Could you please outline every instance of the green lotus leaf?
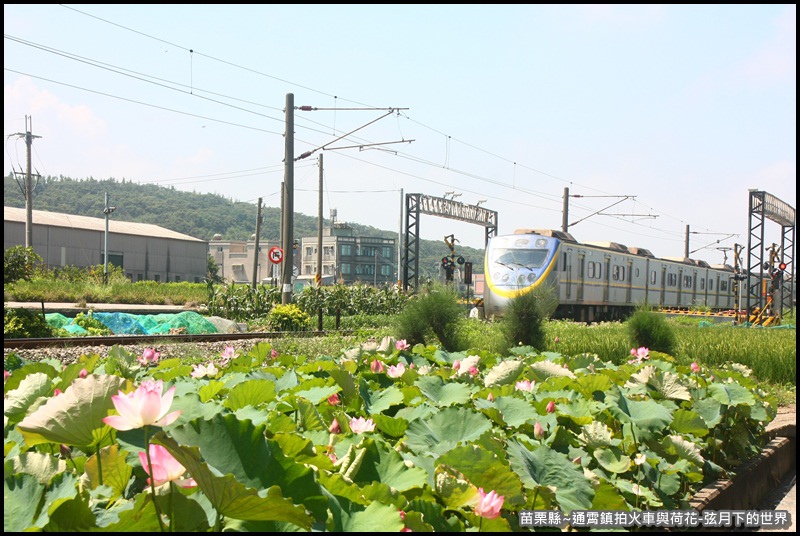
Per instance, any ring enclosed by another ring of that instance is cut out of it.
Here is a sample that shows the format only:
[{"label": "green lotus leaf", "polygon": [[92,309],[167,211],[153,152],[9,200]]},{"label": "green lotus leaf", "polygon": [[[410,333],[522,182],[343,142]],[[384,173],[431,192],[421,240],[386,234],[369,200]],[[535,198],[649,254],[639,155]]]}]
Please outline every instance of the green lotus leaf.
[{"label": "green lotus leaf", "polygon": [[386,435],[395,438],[399,438],[404,435],[408,426],[408,421],[402,418],[389,416],[381,414],[373,414],[371,417],[380,431]]},{"label": "green lotus leaf", "polygon": [[173,439],[160,432],[153,438],[153,442],[164,446],[188,471],[197,483],[199,488],[207,497],[219,515],[244,520],[289,522],[307,530],[311,529],[314,519],[303,506],[293,504],[291,500],[283,497],[280,487],[276,485],[267,488],[265,493],[244,485],[232,474],[228,473],[221,477],[213,474],[207,463],[203,462],[198,448],[181,446]]},{"label": "green lotus leaf", "polygon": [[7,393],[4,400],[4,415],[12,422],[16,422],[22,420],[36,400],[42,397],[51,397],[53,390],[53,385],[49,376],[42,372],[37,372],[26,375],[20,382],[17,388]]},{"label": "green lotus leaf", "polygon": [[469,400],[471,393],[469,385],[463,383],[451,382],[446,382],[440,376],[428,375],[419,378],[415,383],[419,390],[437,406],[442,407],[453,405],[463,405]]},{"label": "green lotus leaf", "polygon": [[551,377],[561,377],[576,378],[575,374],[570,370],[558,364],[551,361],[539,361],[532,364],[531,367],[534,373],[541,381]]},{"label": "green lotus leaf", "polygon": [[[114,444],[99,450],[100,461],[98,463],[98,454],[94,455],[87,460],[84,468],[89,488],[94,489],[102,484],[110,487],[113,492],[109,497],[110,500],[115,500],[123,494],[129,483],[133,468],[127,462],[127,453],[120,450],[118,445]],[[102,479],[100,474],[102,470]]]},{"label": "green lotus leaf", "polygon": [[558,404],[558,415],[567,417],[578,425],[586,425],[595,421],[602,408],[601,404],[590,399],[581,398],[570,402],[566,404]]},{"label": "green lotus leaf", "polygon": [[275,399],[276,395],[276,383],[269,380],[249,380],[238,384],[231,388],[224,401],[223,405],[233,411],[249,406],[257,407],[262,404],[267,403]]},{"label": "green lotus leaf", "polygon": [[297,398],[296,402],[299,412],[300,422],[300,426],[306,430],[326,430],[327,428],[320,413],[317,409],[314,402],[303,398]]},{"label": "green lotus leaf", "polygon": [[683,385],[681,377],[677,374],[667,371],[662,371],[651,365],[643,367],[639,372],[630,376],[629,382],[626,387],[630,386],[635,387],[638,383],[654,391],[662,398],[677,400],[691,400],[691,396],[687,387]]},{"label": "green lotus leaf", "polygon": [[486,491],[494,490],[499,495],[503,495],[507,504],[519,504],[523,501],[522,490],[522,483],[517,475],[512,471],[510,467],[490,451],[475,445],[464,445],[453,449],[439,458],[437,462],[451,467],[463,475],[477,488],[482,488]]},{"label": "green lotus leaf", "polygon": [[11,476],[7,475],[4,480],[4,532],[20,532],[34,528],[35,517],[45,491],[45,486],[39,483],[35,476],[23,473]]},{"label": "green lotus leaf", "polygon": [[199,396],[202,403],[208,402],[210,400],[214,398],[219,394],[224,391],[225,385],[223,382],[215,380],[211,380],[208,384],[204,385],[198,389],[196,385],[194,386]]},{"label": "green lotus leaf", "polygon": [[514,383],[525,367],[525,363],[519,360],[507,360],[499,363],[490,369],[486,374],[484,380],[484,384],[487,388],[490,387]]},{"label": "green lotus leaf", "polygon": [[663,439],[662,444],[666,452],[677,455],[681,459],[687,460],[697,466],[702,467],[705,461],[698,447],[692,442],[687,440],[681,436],[677,435],[669,435]]},{"label": "green lotus leaf", "polygon": [[404,526],[397,507],[384,504],[374,500],[365,508],[357,503],[353,503],[345,499],[331,496],[330,509],[333,516],[331,532],[362,532],[366,533],[385,532],[399,532]]},{"label": "green lotus leaf", "polygon": [[26,473],[35,477],[39,483],[46,485],[50,482],[55,475],[63,472],[67,469],[66,462],[48,454],[31,451],[22,453],[18,456],[10,459],[6,462],[11,464],[13,473]]},{"label": "green lotus leaf", "polygon": [[457,508],[472,502],[477,493],[476,487],[469,482],[461,473],[450,467],[443,465],[438,465],[435,470],[434,477],[434,488],[436,492],[441,498],[445,505],[450,508]]},{"label": "green lotus leaf", "polygon": [[624,423],[630,423],[641,429],[653,431],[664,429],[672,422],[672,412],[663,405],[651,400],[639,401],[626,398],[618,387],[607,392],[606,403],[612,415]]},{"label": "green lotus leaf", "polygon": [[709,387],[709,395],[722,404],[730,406],[745,405],[751,406],[756,402],[752,392],[737,383],[718,383],[714,382]]},{"label": "green lotus leaf", "polygon": [[354,482],[359,483],[380,482],[402,492],[414,488],[420,488],[425,484],[427,475],[425,471],[419,468],[406,465],[401,455],[383,441],[377,441],[370,438],[360,443],[365,450],[360,467],[351,477]]},{"label": "green lotus leaf", "polygon": [[719,401],[709,397],[698,400],[694,403],[693,408],[702,418],[708,427],[712,428],[721,422],[723,406]]},{"label": "green lotus leaf", "polygon": [[365,403],[365,409],[370,415],[380,413],[395,405],[401,404],[404,400],[404,396],[401,390],[397,386],[393,385],[386,389],[377,389],[374,391],[369,387],[366,381],[362,380],[359,391]]},{"label": "green lotus leaf", "polygon": [[579,438],[589,449],[601,447],[607,447],[616,445],[621,441],[612,438],[612,431],[603,421],[593,421],[592,423],[583,426]]},{"label": "green lotus leaf", "polygon": [[475,407],[484,411],[492,418],[502,425],[506,425],[513,428],[517,428],[530,421],[533,422],[540,417],[530,403],[523,399],[512,396],[497,397],[494,401],[489,401],[485,399],[477,399],[475,402]]},{"label": "green lotus leaf", "polygon": [[631,465],[631,460],[629,456],[623,454],[619,448],[615,447],[611,447],[607,448],[598,448],[594,450],[593,455],[594,457],[602,467],[608,471],[615,473],[623,473],[629,470]]},{"label": "green lotus leaf", "polygon": [[568,513],[574,510],[584,510],[590,508],[593,501],[594,491],[590,482],[584,474],[581,467],[573,463],[563,454],[553,450],[546,446],[538,446],[535,450],[531,450],[519,441],[511,440],[508,444],[509,460],[512,468],[520,478],[524,486],[530,489],[535,489],[540,486],[549,486],[554,488],[559,507],[563,512]]},{"label": "green lotus leaf", "polygon": [[596,487],[591,509],[593,510],[618,511],[627,511],[629,508],[625,499],[621,494],[619,490],[606,481],[603,481]]},{"label": "green lotus leaf", "polygon": [[[421,514],[425,524],[431,526],[435,532],[465,532],[464,524],[458,516],[445,515],[445,507],[432,500],[416,499],[409,502],[409,506],[408,511]],[[409,524],[409,528],[415,528]]]},{"label": "green lotus leaf", "polygon": [[683,409],[679,409],[673,413],[673,419],[670,427],[675,431],[681,434],[690,434],[697,437],[703,437],[709,433],[709,428],[704,419],[699,414],[694,411]]},{"label": "green lotus leaf", "polygon": [[414,421],[409,424],[406,444],[413,450],[419,453],[428,452],[443,454],[460,443],[476,439],[491,427],[491,422],[484,416],[466,408],[458,408],[448,407],[436,413],[424,421]]},{"label": "green lotus leaf", "polygon": [[116,394],[125,383],[125,379],[112,375],[90,375],[85,378],[76,380],[59,396],[51,398],[33,413],[29,415],[18,424],[28,446],[49,442],[73,446],[88,447],[101,445],[109,440],[112,429],[101,421],[114,407],[111,396]]},{"label": "green lotus leaf", "polygon": [[594,393],[598,392],[602,393],[610,389],[613,383],[611,379],[607,375],[599,374],[587,374],[585,375],[580,375],[576,380],[575,384],[578,390],[588,399],[593,399]]},{"label": "green lotus leaf", "polygon": [[347,402],[355,397],[357,393],[353,374],[346,370],[339,368],[335,368],[335,369],[327,371],[330,376],[340,386],[344,401]]}]

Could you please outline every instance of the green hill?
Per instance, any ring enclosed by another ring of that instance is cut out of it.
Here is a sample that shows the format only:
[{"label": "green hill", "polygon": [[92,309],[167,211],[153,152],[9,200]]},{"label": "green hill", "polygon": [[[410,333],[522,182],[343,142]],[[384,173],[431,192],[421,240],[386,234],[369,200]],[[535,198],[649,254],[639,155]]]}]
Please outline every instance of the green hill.
[{"label": "green hill", "polygon": [[[102,218],[106,191],[110,196],[115,209],[114,219],[153,224],[203,240],[209,240],[217,233],[227,240],[248,240],[255,231],[257,207],[254,203],[241,202],[216,194],[202,194],[177,190],[173,188],[113,179],[99,180],[92,178],[78,180],[62,176],[42,178],[35,184],[33,209]],[[443,241],[420,240],[420,277],[435,277],[439,260],[450,252]],[[263,207],[260,240],[278,241],[280,232],[280,210],[273,207]],[[16,180],[10,175],[4,178],[4,206],[25,207],[24,196]],[[294,237],[318,236],[317,217],[294,213]],[[457,253],[473,262],[473,273],[483,273],[483,250],[467,247],[459,247]],[[397,238],[397,231],[388,231],[348,221],[357,235]],[[324,225],[329,226],[331,221],[324,219]]]}]

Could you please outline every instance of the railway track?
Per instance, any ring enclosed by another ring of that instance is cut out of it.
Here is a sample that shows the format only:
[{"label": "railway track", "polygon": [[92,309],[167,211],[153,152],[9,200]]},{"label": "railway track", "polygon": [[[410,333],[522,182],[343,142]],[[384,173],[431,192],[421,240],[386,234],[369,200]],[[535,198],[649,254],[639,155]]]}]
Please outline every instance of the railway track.
[{"label": "railway track", "polygon": [[[235,341],[255,339],[275,339],[287,337],[320,337],[329,333],[324,331],[279,331],[277,332],[219,333],[207,334],[169,334],[147,335],[120,335],[88,337],[40,338],[10,339],[4,339],[4,349],[24,349],[57,348],[88,346],[102,346],[152,344],[156,343],[167,344],[188,342],[201,343]],[[348,335],[353,333],[349,330],[345,331],[338,330],[337,334]]]}]

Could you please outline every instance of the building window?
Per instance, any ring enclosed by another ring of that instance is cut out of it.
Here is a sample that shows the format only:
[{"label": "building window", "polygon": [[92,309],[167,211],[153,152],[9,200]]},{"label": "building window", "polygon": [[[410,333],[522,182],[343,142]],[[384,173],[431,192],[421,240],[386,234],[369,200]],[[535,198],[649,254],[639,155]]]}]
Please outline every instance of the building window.
[{"label": "building window", "polygon": [[342,263],[341,266],[341,272],[343,275],[347,275],[351,274],[351,264],[349,263]]},{"label": "building window", "polygon": [[352,256],[352,245],[350,244],[342,244],[340,247],[340,251],[342,256]]}]

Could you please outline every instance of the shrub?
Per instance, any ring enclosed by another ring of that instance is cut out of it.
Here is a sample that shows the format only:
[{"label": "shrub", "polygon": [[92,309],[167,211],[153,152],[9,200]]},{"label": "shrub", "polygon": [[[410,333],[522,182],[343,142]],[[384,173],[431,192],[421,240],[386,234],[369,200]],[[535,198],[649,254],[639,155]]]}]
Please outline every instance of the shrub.
[{"label": "shrub", "polygon": [[4,306],[4,338],[41,338],[53,336],[53,330],[43,317],[41,313],[26,309],[20,308],[15,308],[9,309]]},{"label": "shrub", "polygon": [[555,309],[554,305],[555,291],[552,287],[538,287],[529,292],[518,296],[510,300],[508,309],[502,320],[509,347],[520,344],[533,347],[540,350],[545,349],[546,337],[544,323]]},{"label": "shrub", "polygon": [[41,264],[43,260],[31,247],[18,246],[14,246],[4,251],[4,285],[21,280],[29,280],[33,276],[34,270],[37,264]]},{"label": "shrub", "polygon": [[280,304],[274,306],[267,316],[267,323],[270,329],[277,331],[302,331],[310,329],[311,325],[311,317],[294,304]]},{"label": "shrub", "polygon": [[672,326],[664,316],[656,313],[648,307],[640,306],[625,323],[630,341],[633,347],[644,347],[671,355],[677,350],[677,338]]},{"label": "shrub", "polygon": [[449,287],[441,285],[434,285],[408,302],[396,319],[394,326],[397,339],[404,339],[411,345],[423,343],[433,335],[437,338],[445,350],[450,351],[461,349],[462,343],[459,336],[457,327],[458,323],[464,316],[464,309],[459,305],[457,293]]}]

